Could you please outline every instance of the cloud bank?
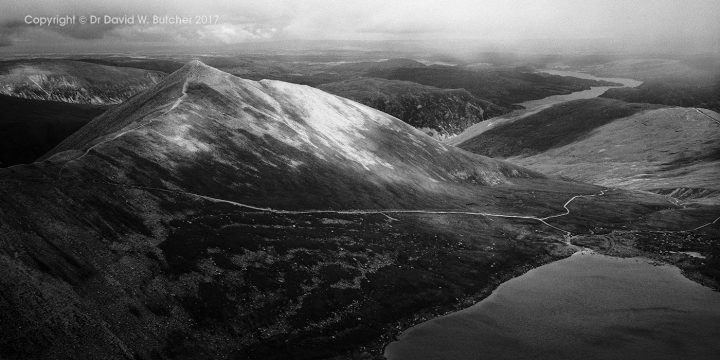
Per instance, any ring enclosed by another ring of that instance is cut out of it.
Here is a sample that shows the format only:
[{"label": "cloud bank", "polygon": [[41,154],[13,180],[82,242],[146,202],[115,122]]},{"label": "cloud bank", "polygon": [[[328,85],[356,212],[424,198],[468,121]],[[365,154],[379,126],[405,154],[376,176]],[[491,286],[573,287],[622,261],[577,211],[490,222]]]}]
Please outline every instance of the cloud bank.
[{"label": "cloud bank", "polygon": [[[717,0],[664,0],[642,1],[610,0],[482,0],[431,1],[427,0],[374,0],[354,1],[332,0],[282,0],[244,1],[221,0],[215,1],[177,0],[172,1],[124,0],[101,1],[91,0],[0,0],[3,11],[0,17],[0,46],[91,43],[114,44],[151,43],[164,44],[227,44],[279,40],[431,40],[472,39],[493,43],[533,39],[555,40],[606,39],[661,42],[665,39],[717,42],[720,37],[720,4]],[[24,18],[28,16],[88,16],[93,15],[119,17],[149,16],[216,17],[217,22],[184,25],[152,24],[74,24],[66,26],[39,26],[25,23]]]}]

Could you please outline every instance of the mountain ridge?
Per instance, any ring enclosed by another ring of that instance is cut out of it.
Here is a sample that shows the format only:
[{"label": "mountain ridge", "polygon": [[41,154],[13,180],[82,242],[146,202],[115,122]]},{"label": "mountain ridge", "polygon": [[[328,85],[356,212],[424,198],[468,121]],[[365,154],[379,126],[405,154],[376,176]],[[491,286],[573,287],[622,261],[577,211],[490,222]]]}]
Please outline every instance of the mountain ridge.
[{"label": "mountain ridge", "polygon": [[0,88],[0,93],[16,97],[39,100],[47,100],[81,104],[106,105],[112,105],[117,104],[136,94],[145,90],[160,81],[166,74],[162,72],[130,68],[123,68],[63,59],[32,59],[34,60],[17,61],[11,60],[0,62],[0,80],[3,84]]},{"label": "mountain ridge", "polygon": [[[179,167],[198,168],[197,157],[206,158],[208,168],[210,163],[232,164],[236,158],[244,158],[245,170],[257,173],[260,166],[273,173],[284,169],[295,172],[302,166],[309,166],[331,178],[356,173],[369,180],[376,191],[385,191],[387,186],[411,187],[432,192],[447,192],[443,183],[468,182],[489,185],[507,183],[514,177],[544,177],[538,173],[440,144],[415,128],[370,107],[306,86],[271,80],[252,81],[238,78],[195,61],[188,64],[148,91],[105,113],[65,140],[41,159],[54,163],[64,163],[63,168],[70,167],[104,148],[118,148],[112,143],[130,141],[163,151],[129,147],[147,154],[148,158],[167,157],[167,148]],[[238,183],[236,164],[222,170],[212,169],[230,183]],[[408,148],[424,148],[414,159],[408,156]],[[309,173],[303,172],[306,181],[323,182]],[[210,139],[222,133],[225,141],[213,143]],[[159,169],[149,169],[148,177]],[[346,174],[337,174],[341,167]],[[248,172],[239,175],[247,179]],[[208,182],[202,188],[212,188]],[[357,179],[343,182],[357,183]],[[154,164],[164,161],[158,158]]]}]

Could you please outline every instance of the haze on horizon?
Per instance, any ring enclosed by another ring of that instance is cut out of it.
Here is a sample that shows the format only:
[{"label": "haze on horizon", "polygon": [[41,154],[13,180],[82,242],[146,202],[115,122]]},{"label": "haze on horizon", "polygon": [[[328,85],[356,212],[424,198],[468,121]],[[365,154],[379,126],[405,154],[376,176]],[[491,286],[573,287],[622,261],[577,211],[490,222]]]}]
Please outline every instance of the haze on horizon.
[{"label": "haze on horizon", "polygon": [[[517,46],[566,43],[571,44],[586,41],[603,43],[606,48],[644,47],[666,52],[688,50],[710,52],[720,52],[720,2],[713,0],[664,0],[642,1],[610,0],[523,0],[513,1],[491,0],[480,1],[466,0],[439,1],[423,0],[374,0],[352,1],[313,0],[215,1],[180,0],[168,1],[127,0],[119,1],[65,0],[46,1],[31,0],[0,0],[0,52],[46,49],[60,50],[64,48],[106,49],[151,46],[224,45],[303,40],[420,41],[443,43],[449,40],[471,41],[490,46]],[[185,16],[218,15],[218,23],[201,25],[80,24],[42,27],[24,22],[27,15],[35,16],[94,15],[126,16],[151,15]]]}]

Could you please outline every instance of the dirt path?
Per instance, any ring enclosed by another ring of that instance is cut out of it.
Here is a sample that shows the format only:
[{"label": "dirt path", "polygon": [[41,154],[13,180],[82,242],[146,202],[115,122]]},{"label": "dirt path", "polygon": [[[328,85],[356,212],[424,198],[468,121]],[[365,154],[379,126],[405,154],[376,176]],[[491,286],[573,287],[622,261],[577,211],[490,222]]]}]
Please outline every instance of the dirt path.
[{"label": "dirt path", "polygon": [[[102,182],[110,185],[154,191],[184,195],[201,199],[217,203],[223,203],[247,209],[263,212],[278,214],[300,215],[307,214],[330,214],[353,215],[368,215],[373,214],[382,215],[393,221],[400,221],[387,214],[419,214],[442,215],[464,215],[518,219],[522,219],[538,221],[544,225],[561,232],[568,236],[573,236],[572,232],[548,223],[547,220],[572,214],[569,206],[575,199],[601,196],[605,195],[606,189],[601,191],[596,194],[576,195],[572,197],[567,201],[563,205],[565,212],[558,214],[545,217],[539,217],[528,215],[519,215],[453,210],[416,209],[412,210],[404,209],[362,209],[328,210],[313,209],[303,210],[287,210],[256,206],[225,199],[217,198],[190,192],[178,190],[172,190],[153,187],[130,185],[104,181]],[[712,221],[690,229],[678,230],[652,231],[642,231],[645,232],[670,233],[677,233],[695,231],[714,224],[720,221],[720,216]]]},{"label": "dirt path", "polygon": [[709,115],[702,111],[698,108],[694,108],[697,112],[707,117],[719,125],[720,125],[720,120],[717,119]]},{"label": "dirt path", "polygon": [[111,185],[141,189],[145,190],[179,194],[202,199],[217,203],[223,203],[247,209],[263,212],[278,214],[300,215],[305,214],[332,214],[355,215],[377,214],[382,215],[393,221],[399,221],[387,214],[420,214],[443,215],[464,215],[532,220],[537,221],[549,227],[569,235],[573,234],[569,231],[548,223],[546,220],[563,216],[569,215],[571,211],[568,207],[572,202],[578,198],[600,196],[604,195],[605,190],[595,194],[573,196],[562,206],[566,209],[563,213],[541,218],[535,216],[466,211],[454,210],[443,210],[421,209],[410,210],[406,209],[362,209],[328,210],[311,209],[305,210],[288,210],[257,206],[224,199],[217,198],[185,191],[164,189],[153,187],[128,185],[119,183],[109,182],[103,182]]}]

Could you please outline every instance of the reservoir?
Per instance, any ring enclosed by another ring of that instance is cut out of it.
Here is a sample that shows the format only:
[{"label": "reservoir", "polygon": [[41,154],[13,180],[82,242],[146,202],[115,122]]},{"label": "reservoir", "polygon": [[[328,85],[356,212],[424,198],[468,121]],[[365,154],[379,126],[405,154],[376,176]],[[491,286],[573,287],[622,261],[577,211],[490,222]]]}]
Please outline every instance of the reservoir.
[{"label": "reservoir", "polygon": [[385,355],[389,360],[429,360],[452,359],[457,360],[498,359],[718,359],[720,352],[720,294],[685,278],[677,267],[658,264],[643,258],[622,259],[585,252],[579,252],[568,258],[542,266],[500,285],[489,297],[469,308],[422,323],[403,332],[398,340],[386,346]]}]

